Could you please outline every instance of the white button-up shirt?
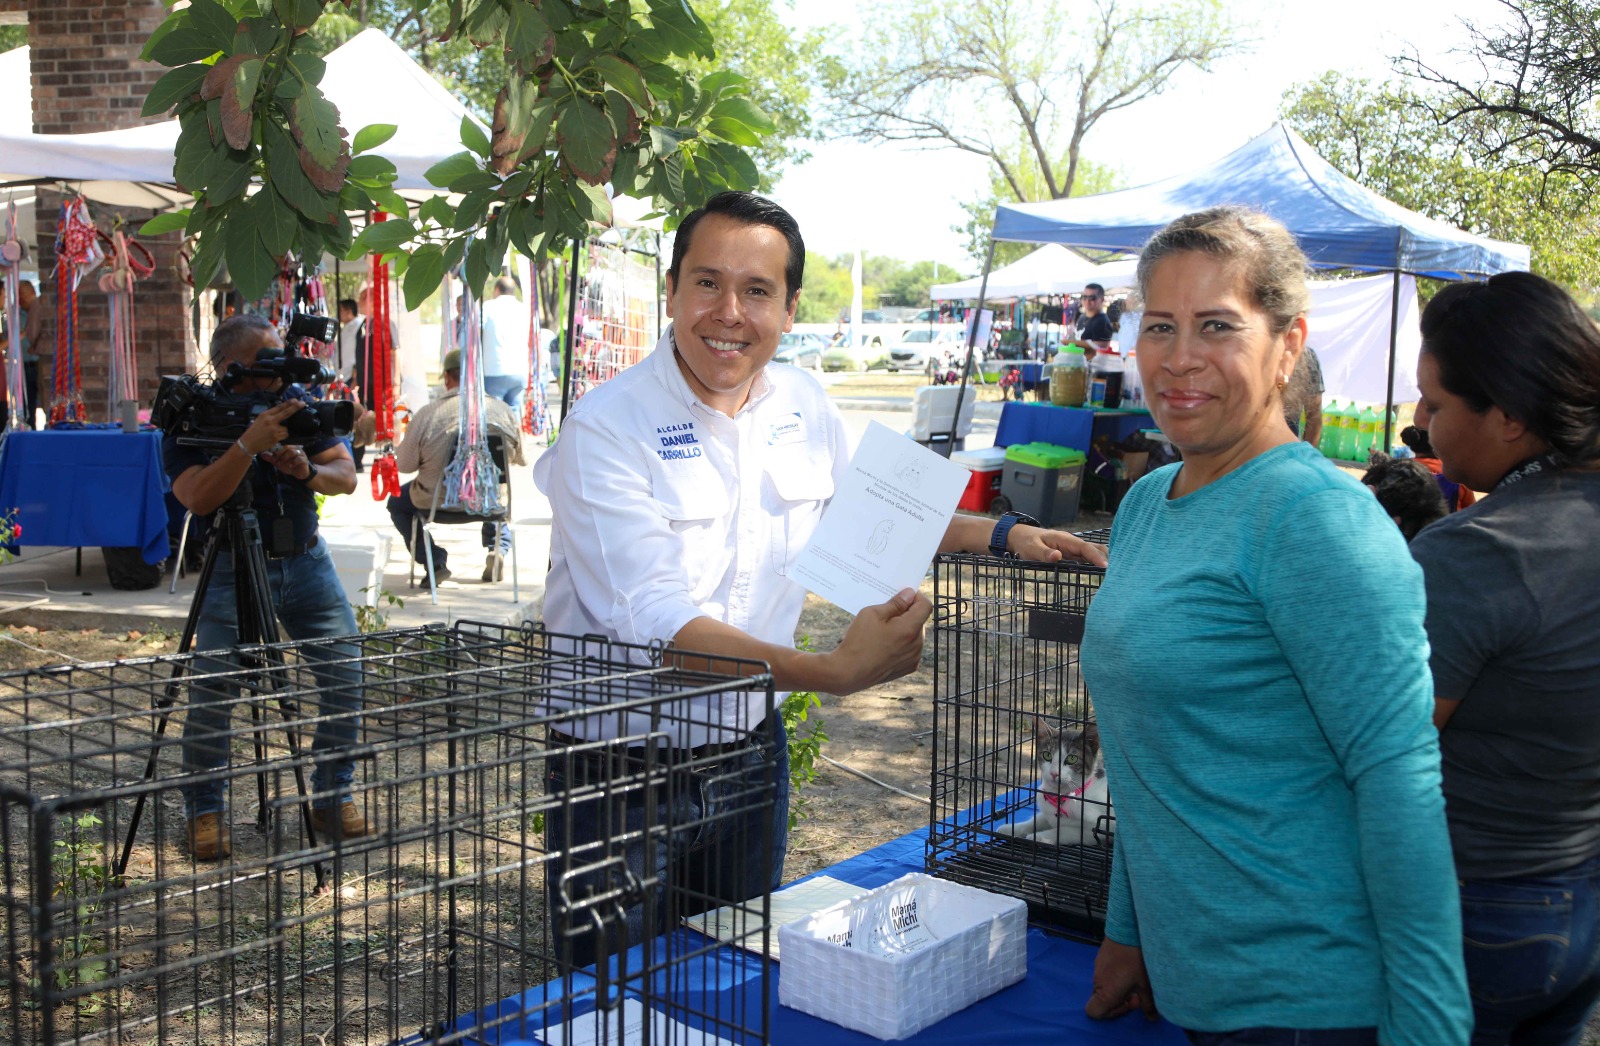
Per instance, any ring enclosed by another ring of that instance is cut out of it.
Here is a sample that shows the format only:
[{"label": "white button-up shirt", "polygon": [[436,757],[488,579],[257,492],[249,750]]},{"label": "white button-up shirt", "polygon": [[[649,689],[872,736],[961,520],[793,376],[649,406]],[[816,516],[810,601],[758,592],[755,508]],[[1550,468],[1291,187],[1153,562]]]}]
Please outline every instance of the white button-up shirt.
[{"label": "white button-up shirt", "polygon": [[[544,625],[556,633],[597,634],[635,644],[670,641],[688,622],[704,614],[769,643],[792,646],[806,590],[789,574],[848,464],[851,449],[838,411],[813,377],[792,366],[772,363],[756,378],[745,406],[732,419],[702,403],[679,371],[669,330],[649,357],[586,394],[563,423],[557,443],[536,462],[534,480],[553,505],[552,560],[544,597]],[[677,748],[732,740],[758,725],[765,714],[765,695],[723,695],[690,716],[695,724],[673,737]],[[575,730],[586,736],[617,736],[617,728]]]}]

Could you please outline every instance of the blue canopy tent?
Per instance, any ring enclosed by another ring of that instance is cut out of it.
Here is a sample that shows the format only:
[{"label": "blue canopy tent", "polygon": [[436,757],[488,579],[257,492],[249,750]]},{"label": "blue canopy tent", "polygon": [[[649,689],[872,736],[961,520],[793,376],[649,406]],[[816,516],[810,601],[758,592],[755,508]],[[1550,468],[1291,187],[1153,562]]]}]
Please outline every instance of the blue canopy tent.
[{"label": "blue canopy tent", "polygon": [[[1453,280],[1483,278],[1498,272],[1529,268],[1529,248],[1474,235],[1406,209],[1370,191],[1333,168],[1291,129],[1280,123],[1204,169],[1127,190],[1038,203],[1002,204],[997,209],[991,240],[1064,244],[1091,258],[1139,251],[1156,231],[1183,214],[1223,204],[1248,205],[1281,221],[1297,238],[1313,267],[1394,273],[1387,415],[1393,399],[1394,340],[1401,274]],[[1385,443],[1392,438],[1386,421]]]}]

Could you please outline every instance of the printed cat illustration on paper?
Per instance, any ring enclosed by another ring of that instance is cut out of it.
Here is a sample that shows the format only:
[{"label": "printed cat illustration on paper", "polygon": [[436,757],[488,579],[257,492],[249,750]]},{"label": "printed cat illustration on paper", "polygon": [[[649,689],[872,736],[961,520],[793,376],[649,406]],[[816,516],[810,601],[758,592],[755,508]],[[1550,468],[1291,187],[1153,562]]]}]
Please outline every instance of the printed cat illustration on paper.
[{"label": "printed cat illustration on paper", "polygon": [[[997,827],[998,834],[1056,845],[1105,845],[1107,825],[1099,825],[1100,818],[1112,812],[1097,727],[1091,723],[1085,726],[1053,729],[1036,716],[1034,720],[1035,759],[1039,772],[1035,814],[1026,820]],[[1098,824],[1102,836],[1094,834]]]}]

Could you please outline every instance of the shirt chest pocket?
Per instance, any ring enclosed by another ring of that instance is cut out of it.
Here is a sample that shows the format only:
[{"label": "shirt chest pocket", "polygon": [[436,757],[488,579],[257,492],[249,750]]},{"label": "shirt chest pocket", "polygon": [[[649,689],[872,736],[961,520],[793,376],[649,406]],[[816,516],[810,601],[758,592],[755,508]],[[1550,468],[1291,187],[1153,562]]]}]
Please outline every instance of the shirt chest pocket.
[{"label": "shirt chest pocket", "polygon": [[712,465],[702,457],[664,461],[653,451],[650,456],[652,492],[656,508],[673,533],[677,547],[675,551],[693,600],[702,601],[709,598],[731,565],[734,555],[731,527],[731,499],[723,479]]},{"label": "shirt chest pocket", "polygon": [[815,454],[796,453],[776,455],[767,463],[763,500],[774,517],[771,528],[773,567],[779,574],[787,576],[794,561],[810,540],[834,491],[831,463]]}]

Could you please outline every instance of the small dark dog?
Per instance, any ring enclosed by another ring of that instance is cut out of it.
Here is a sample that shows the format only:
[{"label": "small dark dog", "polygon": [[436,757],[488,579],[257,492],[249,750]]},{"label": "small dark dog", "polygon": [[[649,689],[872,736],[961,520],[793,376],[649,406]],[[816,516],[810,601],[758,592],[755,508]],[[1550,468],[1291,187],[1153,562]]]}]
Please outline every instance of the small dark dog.
[{"label": "small dark dog", "polygon": [[1436,479],[1425,466],[1412,459],[1394,459],[1382,454],[1374,454],[1369,468],[1362,478],[1362,482],[1371,488],[1384,510],[1395,521],[1408,543],[1424,527],[1448,514],[1448,508]]}]

